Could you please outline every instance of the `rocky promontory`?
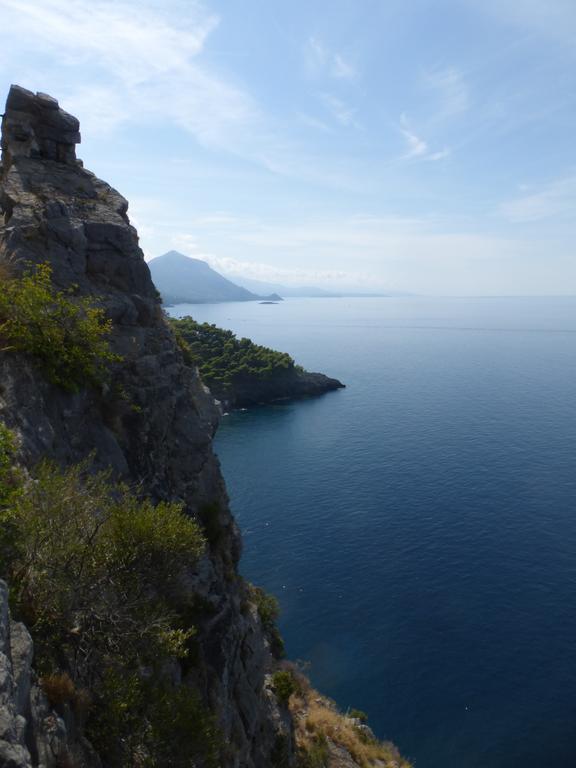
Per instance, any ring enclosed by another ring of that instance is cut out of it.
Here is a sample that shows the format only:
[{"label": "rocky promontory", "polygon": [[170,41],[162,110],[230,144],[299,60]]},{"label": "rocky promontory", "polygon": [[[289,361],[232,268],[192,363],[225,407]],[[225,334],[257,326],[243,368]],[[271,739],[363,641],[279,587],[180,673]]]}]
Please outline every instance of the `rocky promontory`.
[{"label": "rocky promontory", "polygon": [[309,372],[297,365],[290,355],[257,344],[246,338],[237,338],[233,332],[208,323],[200,323],[188,316],[181,318],[171,318],[171,322],[183,349],[187,362],[198,369],[203,381],[224,410],[236,409],[288,400],[320,395],[346,387],[340,381],[320,373]]}]

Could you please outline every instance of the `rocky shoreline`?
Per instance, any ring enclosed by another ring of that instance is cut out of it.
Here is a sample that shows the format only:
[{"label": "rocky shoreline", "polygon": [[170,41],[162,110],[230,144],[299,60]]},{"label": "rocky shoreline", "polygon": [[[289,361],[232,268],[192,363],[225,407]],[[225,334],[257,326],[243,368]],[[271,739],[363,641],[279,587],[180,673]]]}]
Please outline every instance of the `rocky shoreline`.
[{"label": "rocky shoreline", "polygon": [[231,387],[223,387],[213,386],[209,389],[222,408],[226,411],[318,396],[344,388],[346,385],[334,378],[329,377],[321,373],[302,371],[296,369],[264,379],[247,376],[245,380],[236,381]]}]

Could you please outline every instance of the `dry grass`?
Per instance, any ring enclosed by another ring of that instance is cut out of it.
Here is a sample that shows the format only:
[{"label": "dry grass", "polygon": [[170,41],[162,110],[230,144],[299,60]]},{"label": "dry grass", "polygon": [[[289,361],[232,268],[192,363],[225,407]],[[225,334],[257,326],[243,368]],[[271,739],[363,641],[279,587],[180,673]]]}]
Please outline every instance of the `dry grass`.
[{"label": "dry grass", "polygon": [[[371,739],[358,725],[358,721],[342,714],[331,700],[321,695],[311,687],[306,677],[295,671],[300,690],[290,697],[290,707],[295,725],[296,742],[300,752],[305,755],[315,751],[320,740],[326,739],[338,746],[344,748],[362,768],[377,766],[381,768],[411,768],[411,764],[403,759],[393,744]],[[326,763],[326,768],[332,768],[329,756]]]},{"label": "dry grass", "polygon": [[50,703],[55,706],[64,704],[70,702],[75,698],[76,690],[74,683],[67,673],[60,673],[41,677],[40,684]]}]

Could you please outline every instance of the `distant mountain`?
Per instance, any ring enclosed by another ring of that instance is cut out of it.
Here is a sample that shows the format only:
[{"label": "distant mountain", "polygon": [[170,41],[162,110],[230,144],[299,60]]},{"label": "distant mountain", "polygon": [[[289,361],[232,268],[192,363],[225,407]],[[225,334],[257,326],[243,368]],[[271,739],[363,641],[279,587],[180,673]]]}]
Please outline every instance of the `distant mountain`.
[{"label": "distant mountain", "polygon": [[273,283],[234,275],[228,277],[233,279],[235,283],[251,291],[254,291],[259,293],[268,292],[276,293],[284,297],[337,297],[342,295],[321,288],[310,286],[292,286]]},{"label": "distant mountain", "polygon": [[291,297],[330,298],[359,297],[359,298],[382,297],[389,297],[410,296],[411,294],[399,291],[371,292],[365,292],[356,288],[343,288],[338,292],[333,292],[322,288],[311,286],[294,286],[272,283],[243,277],[233,276],[234,282],[239,285],[251,291],[262,292],[274,292],[286,298]]},{"label": "distant mountain", "polygon": [[206,262],[188,257],[176,251],[170,251],[153,259],[148,264],[154,282],[162,297],[165,304],[191,303],[217,303],[222,302],[267,300],[272,301],[280,301],[281,297],[277,295],[258,295],[230,281],[211,268]]}]

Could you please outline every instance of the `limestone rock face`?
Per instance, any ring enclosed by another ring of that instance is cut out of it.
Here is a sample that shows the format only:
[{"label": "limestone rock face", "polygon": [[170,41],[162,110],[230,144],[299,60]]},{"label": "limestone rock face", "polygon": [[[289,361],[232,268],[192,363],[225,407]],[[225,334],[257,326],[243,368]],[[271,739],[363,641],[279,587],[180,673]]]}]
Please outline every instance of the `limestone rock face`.
[{"label": "limestone rock face", "polygon": [[[190,587],[207,608],[197,622],[200,654],[192,676],[217,715],[230,751],[224,768],[262,768],[271,764],[270,756],[280,735],[290,738],[290,723],[280,716],[265,682],[272,660],[258,615],[247,604],[244,587],[236,569],[241,547],[237,528],[229,510],[225,487],[211,443],[219,416],[211,398],[194,371],[185,365],[171,330],[166,323],[123,196],[85,169],[75,157],[75,146],[80,140],[78,120],[59,109],[55,99],[12,86],[2,122],[2,163],[0,167],[0,265],[18,274],[35,264],[50,263],[55,284],[98,301],[114,323],[112,347],[123,358],[114,370],[110,385],[69,393],[45,380],[33,361],[14,353],[0,355],[0,418],[19,435],[21,462],[29,467],[45,456],[66,465],[93,456],[96,467],[107,467],[155,499],[177,499],[183,501],[189,513],[202,519],[208,507],[218,517],[219,537],[190,578]],[[0,759],[1,766],[49,765],[38,747],[28,756],[22,733],[33,726],[32,700],[40,709],[30,674],[32,651],[26,631],[21,627],[10,632],[4,593],[0,595],[0,707],[0,735],[7,751]],[[22,651],[10,657],[10,637]]]},{"label": "limestone rock face", "polygon": [[80,142],[79,121],[73,116],[60,109],[57,100],[43,93],[35,94],[18,86],[12,86],[7,100],[4,120],[2,150],[13,157],[20,156],[49,159],[71,164],[76,163],[75,145]]},{"label": "limestone rock face", "polygon": [[32,670],[33,647],[31,638],[24,625],[11,620],[8,609],[8,590],[6,584],[0,580],[0,765],[4,768],[31,768],[35,766],[50,768],[56,765],[59,758],[68,753],[66,728],[63,721],[49,706]]}]

